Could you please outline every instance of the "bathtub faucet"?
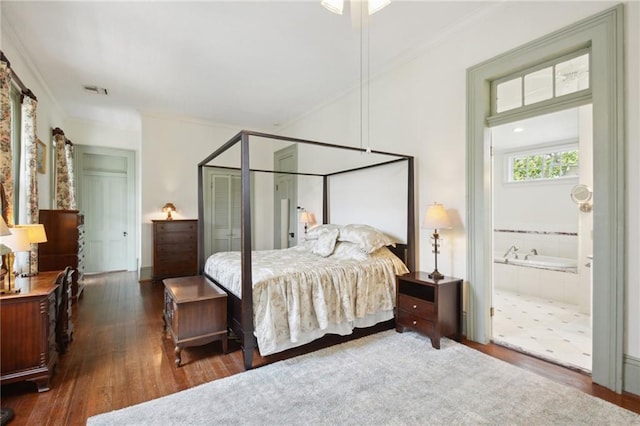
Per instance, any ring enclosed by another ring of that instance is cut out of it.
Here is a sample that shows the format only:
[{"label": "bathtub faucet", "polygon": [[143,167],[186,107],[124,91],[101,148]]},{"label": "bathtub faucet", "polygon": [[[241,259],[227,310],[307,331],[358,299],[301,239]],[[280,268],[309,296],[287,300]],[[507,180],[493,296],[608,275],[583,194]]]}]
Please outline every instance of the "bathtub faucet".
[{"label": "bathtub faucet", "polygon": [[525,256],[524,260],[527,260],[530,255],[538,255],[538,253],[536,249],[534,248],[532,249],[531,249],[529,253],[526,255]]},{"label": "bathtub faucet", "polygon": [[515,254],[515,258],[517,258],[517,253],[516,253],[519,249],[514,245],[512,245],[504,255],[503,258],[507,258],[507,256],[513,252]]}]

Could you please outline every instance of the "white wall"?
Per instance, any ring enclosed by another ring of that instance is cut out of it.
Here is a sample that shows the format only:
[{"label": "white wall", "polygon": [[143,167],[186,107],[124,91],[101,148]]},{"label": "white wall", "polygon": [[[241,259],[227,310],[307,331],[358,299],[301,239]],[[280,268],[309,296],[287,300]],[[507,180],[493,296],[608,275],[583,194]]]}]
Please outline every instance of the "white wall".
[{"label": "white wall", "polygon": [[[241,129],[200,121],[180,118],[143,115],[142,120],[141,179],[141,211],[142,245],[141,267],[148,267],[153,264],[151,220],[164,218],[161,208],[167,202],[172,202],[178,211],[172,216],[177,219],[198,218],[197,177],[197,164],[236,134]],[[253,237],[257,248],[261,248],[272,241],[273,194],[272,181],[268,178],[255,179],[254,227]],[[273,159],[271,143],[251,146],[251,167],[272,167]],[[229,166],[240,165],[229,157]],[[255,206],[261,206],[257,212]]]},{"label": "white wall", "polygon": [[[434,201],[442,202],[454,216],[454,230],[443,233],[444,239],[438,269],[450,275],[466,278],[466,244],[464,216],[467,207],[466,200],[465,142],[466,74],[467,68],[613,6],[615,2],[505,2],[495,7],[488,13],[470,19],[461,31],[450,34],[425,50],[421,56],[376,79],[371,85],[371,148],[414,155],[416,159],[416,172],[418,220],[422,220],[426,206]],[[631,118],[627,122],[628,156],[627,228],[628,232],[627,277],[628,275],[625,353],[640,358],[640,262],[635,261],[640,257],[640,180],[637,166],[640,162],[639,138],[639,121]],[[358,93],[353,93],[283,128],[282,133],[296,137],[317,139],[358,146]],[[627,25],[626,59],[628,117],[638,117],[640,97],[639,82],[640,35],[640,3],[626,3]],[[433,255],[429,252],[428,230],[421,230],[418,240],[418,267],[423,270],[433,270]]]},{"label": "white wall", "polygon": [[493,182],[494,224],[495,229],[555,232],[567,232],[576,233],[578,229],[578,208],[571,200],[569,195],[572,187],[578,183],[578,177],[572,177],[559,179],[510,183],[505,181],[506,170],[508,167],[506,161],[510,154],[503,152],[494,152],[494,178]]}]

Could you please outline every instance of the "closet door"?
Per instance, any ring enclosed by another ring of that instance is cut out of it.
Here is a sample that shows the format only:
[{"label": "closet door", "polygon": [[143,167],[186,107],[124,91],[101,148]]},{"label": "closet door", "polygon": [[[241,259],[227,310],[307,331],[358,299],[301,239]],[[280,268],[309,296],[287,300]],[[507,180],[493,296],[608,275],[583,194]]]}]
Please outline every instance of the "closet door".
[{"label": "closet door", "polygon": [[211,245],[212,249],[212,253],[231,250],[236,251],[240,250],[240,246],[241,240],[240,235],[241,205],[241,182],[239,176],[231,175],[222,175],[212,174],[211,191],[212,191],[210,199],[213,203],[210,207],[212,214],[212,240]]}]

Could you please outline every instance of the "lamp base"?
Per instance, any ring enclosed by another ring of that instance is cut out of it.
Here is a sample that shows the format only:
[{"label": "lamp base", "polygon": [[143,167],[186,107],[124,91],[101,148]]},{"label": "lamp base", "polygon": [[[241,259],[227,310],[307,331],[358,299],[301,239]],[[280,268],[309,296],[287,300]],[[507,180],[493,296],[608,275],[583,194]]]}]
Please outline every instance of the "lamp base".
[{"label": "lamp base", "polygon": [[444,275],[440,273],[436,268],[434,271],[428,274],[429,278],[436,280],[443,279],[444,277]]}]

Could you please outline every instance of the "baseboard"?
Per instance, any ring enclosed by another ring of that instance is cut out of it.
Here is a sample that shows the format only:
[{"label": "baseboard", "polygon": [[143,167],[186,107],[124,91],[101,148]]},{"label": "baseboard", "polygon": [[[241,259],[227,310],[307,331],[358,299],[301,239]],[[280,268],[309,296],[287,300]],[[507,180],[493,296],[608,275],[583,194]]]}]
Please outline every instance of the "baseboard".
[{"label": "baseboard", "polygon": [[153,268],[150,266],[146,267],[140,267],[139,272],[139,277],[138,282],[143,282],[152,281],[152,276]]},{"label": "baseboard", "polygon": [[625,354],[623,362],[624,364],[623,368],[624,374],[623,380],[624,386],[623,384],[624,391],[640,396],[640,359]]}]

